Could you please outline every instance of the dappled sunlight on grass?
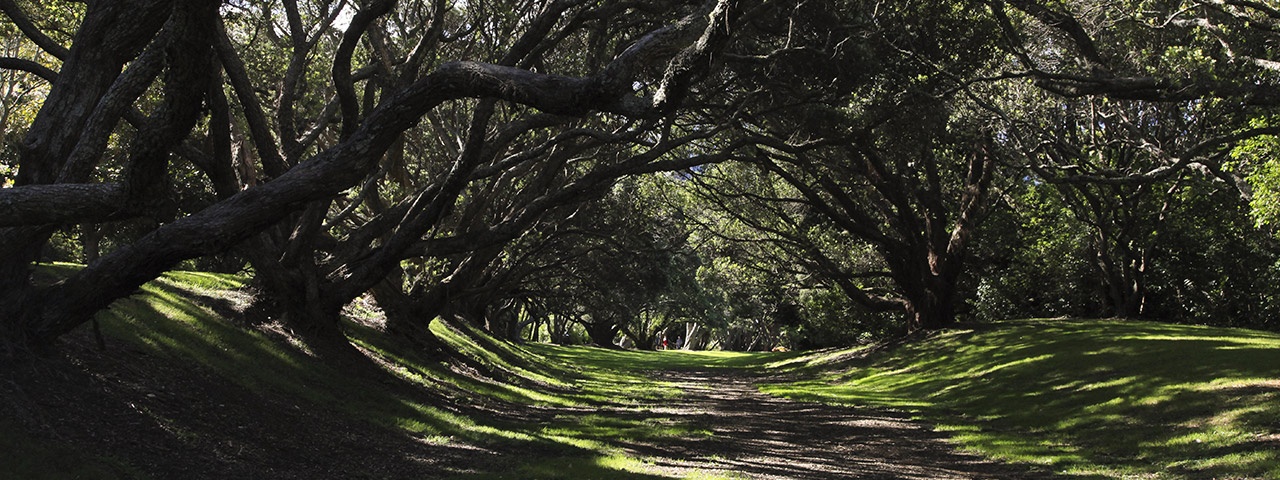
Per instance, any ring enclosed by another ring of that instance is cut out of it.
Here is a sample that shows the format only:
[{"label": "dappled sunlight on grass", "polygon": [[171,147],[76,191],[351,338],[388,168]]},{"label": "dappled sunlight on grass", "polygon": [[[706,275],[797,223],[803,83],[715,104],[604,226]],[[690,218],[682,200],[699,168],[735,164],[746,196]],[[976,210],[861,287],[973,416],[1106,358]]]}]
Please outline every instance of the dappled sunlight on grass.
[{"label": "dappled sunlight on grass", "polygon": [[639,420],[592,414],[586,415],[560,415],[555,418],[552,425],[542,428],[539,432],[545,435],[599,440],[646,441],[674,438],[708,437],[713,434],[708,430],[694,428],[683,422],[676,422],[666,418],[654,418]]},{"label": "dappled sunlight on grass", "polygon": [[762,370],[769,362],[795,355],[788,353],[758,353],[672,350],[655,352],[651,351],[622,350],[591,347],[569,347],[546,344],[530,344],[523,346],[558,368],[571,372],[580,391],[578,398],[595,403],[642,403],[650,400],[672,398],[681,393],[674,383],[654,380],[645,375],[650,372],[710,369]]},{"label": "dappled sunlight on grass", "polygon": [[520,404],[551,405],[571,405],[576,403],[571,399],[507,382],[502,382],[480,375],[464,375],[452,370],[446,362],[425,358],[418,354],[412,346],[403,344],[365,327],[351,326],[349,330],[352,341],[372,355],[377,355],[383,368],[406,380],[423,388],[447,396],[463,396],[486,402],[494,400]]},{"label": "dappled sunlight on grass", "polygon": [[[431,323],[431,331],[462,355],[475,359],[495,370],[512,374],[538,383],[544,386],[565,386],[566,382],[555,375],[558,371],[538,356],[517,345],[497,341],[475,327],[467,324],[451,325],[438,320]],[[527,368],[535,365],[538,368]]]},{"label": "dappled sunlight on grass", "polygon": [[[387,389],[383,379],[367,378],[331,367],[277,342],[260,332],[231,324],[184,296],[187,286],[169,277],[184,278],[187,274],[171,274],[164,280],[150,283],[142,287],[143,294],[119,302],[100,319],[104,333],[149,352],[203,367],[260,394],[277,395],[310,403],[427,438],[457,437],[479,442],[523,442],[540,441],[534,435],[500,427],[479,424],[474,419],[428,404],[430,396],[421,398]],[[395,358],[393,364],[404,370],[399,377],[429,391],[441,392],[440,384],[450,384],[479,398],[526,403],[571,403],[508,384],[486,384],[468,378],[469,382],[437,364],[432,369],[427,362],[406,356]],[[201,280],[208,288],[236,286],[235,282],[216,283],[207,273]],[[355,342],[376,351],[376,342],[362,342],[357,334]],[[412,368],[414,375],[403,375]]]},{"label": "dappled sunlight on grass", "polygon": [[224,373],[236,372],[250,360],[262,367],[234,377],[254,387],[274,383],[274,377],[301,373],[304,356],[276,345],[260,333],[245,330],[223,321],[209,321],[209,312],[185,299],[173,288],[162,283],[151,283],[142,288],[147,295],[120,301],[106,314],[99,317],[104,331],[121,340],[142,342],[169,355],[189,357]]},{"label": "dappled sunlight on grass", "polygon": [[[485,465],[480,468],[505,474],[477,478],[728,478],[715,474],[685,470],[686,477],[663,476],[663,467],[622,454],[617,442],[661,443],[667,439],[697,439],[711,436],[711,432],[670,416],[655,416],[631,408],[637,404],[674,398],[682,393],[676,383],[657,381],[646,375],[654,371],[715,368],[762,369],[765,363],[787,358],[789,354],[748,354],[721,352],[643,352],[500,342],[471,326],[432,322],[432,332],[457,353],[455,357],[437,358],[397,338],[356,323],[345,325],[349,339],[376,364],[373,375],[324,364],[294,345],[280,341],[289,333],[249,328],[223,318],[211,302],[243,300],[234,296],[244,282],[235,276],[177,272],[143,286],[139,295],[120,301],[99,317],[104,334],[135,352],[175,360],[235,383],[255,393],[392,428],[434,445],[464,444],[480,448],[527,450],[538,452],[535,456],[511,460],[517,465]],[[449,398],[458,405],[512,412],[512,417],[469,414],[441,403],[440,398]],[[522,415],[522,406],[563,409],[556,413]],[[594,414],[600,405],[627,413],[623,415]],[[59,266],[50,271],[59,272],[75,266]]]},{"label": "dappled sunlight on grass", "polygon": [[764,368],[768,363],[797,355],[793,353],[766,353],[711,351],[688,351],[684,350],[648,351],[608,349],[593,347],[568,347],[545,344],[535,344],[528,346],[541,355],[568,365],[583,367],[631,371],[686,370],[717,368],[750,369]]},{"label": "dappled sunlight on grass", "polygon": [[850,359],[856,359],[871,347],[868,346],[848,348],[829,348],[815,351],[803,352],[797,352],[785,355],[771,361],[765,365],[771,372],[787,372],[792,373],[819,370],[831,370],[840,368]]},{"label": "dappled sunlight on grass", "polygon": [[595,479],[644,480],[671,479],[704,480],[741,480],[744,476],[696,470],[680,474],[669,473],[649,459],[636,458],[618,454],[610,454],[587,457],[546,457],[531,459],[527,462],[515,465],[501,473],[477,473],[450,477],[457,480],[513,479],[566,480]]},{"label": "dappled sunlight on grass", "polygon": [[654,469],[643,461],[623,456],[609,455],[591,457],[564,457],[540,458],[535,461],[519,465],[501,473],[481,473],[452,477],[458,479],[543,479],[547,480],[606,479],[634,479],[638,480],[651,479],[682,478],[649,473]]},{"label": "dappled sunlight on grass", "polygon": [[[1251,331],[1136,322],[1043,320],[1010,322],[976,330],[956,331],[868,356],[856,368],[815,381],[769,386],[767,392],[805,400],[883,406],[912,410],[952,431],[960,445],[998,458],[1051,465],[1060,471],[1108,477],[1155,474],[1179,478],[1242,476],[1277,478],[1280,474],[1276,436],[1280,429],[1280,390],[1275,376],[1280,360],[1280,335]],[[1242,459],[1234,463],[1221,460],[1228,457]]]},{"label": "dappled sunlight on grass", "polygon": [[[424,442],[498,452],[529,452],[505,457],[466,478],[731,478],[637,455],[647,447],[717,439],[699,417],[666,412],[685,391],[706,388],[704,370],[744,371],[802,380],[763,387],[762,391],[799,400],[872,406],[905,411],[932,422],[962,449],[1013,462],[1040,465],[1066,475],[1083,478],[1280,478],[1280,334],[1138,322],[1046,320],[1017,321],[952,331],[895,346],[780,353],[677,351],[652,352],[499,342],[472,325],[432,322],[432,332],[456,353],[441,357],[363,324],[346,325],[350,340],[373,361],[368,372],[326,365],[277,337],[285,333],[246,327],[219,317],[217,303],[243,284],[237,277],[176,272],[149,284],[99,317],[104,332],[131,352],[175,360],[229,380],[258,395],[390,428]],[[88,468],[115,469],[109,460]]]}]

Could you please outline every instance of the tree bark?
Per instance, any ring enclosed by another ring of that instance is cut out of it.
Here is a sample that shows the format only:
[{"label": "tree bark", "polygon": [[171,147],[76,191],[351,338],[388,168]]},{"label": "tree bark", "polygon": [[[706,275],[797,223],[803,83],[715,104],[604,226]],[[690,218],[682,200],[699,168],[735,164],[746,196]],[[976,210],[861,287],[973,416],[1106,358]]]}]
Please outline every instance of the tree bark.
[{"label": "tree bark", "polygon": [[617,334],[618,328],[615,322],[607,322],[591,322],[583,324],[587,332],[589,337],[594,345],[603,348],[617,348],[613,341]]},{"label": "tree bark", "polygon": [[957,281],[933,277],[925,277],[916,285],[904,289],[907,298],[906,307],[908,318],[908,332],[933,331],[948,328],[955,324],[955,305],[957,294]]}]

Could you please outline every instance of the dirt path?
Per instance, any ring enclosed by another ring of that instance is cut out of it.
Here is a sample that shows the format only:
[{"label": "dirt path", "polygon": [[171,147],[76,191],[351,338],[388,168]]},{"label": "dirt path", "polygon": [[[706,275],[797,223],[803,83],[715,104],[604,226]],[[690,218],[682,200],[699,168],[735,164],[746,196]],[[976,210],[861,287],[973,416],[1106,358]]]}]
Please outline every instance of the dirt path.
[{"label": "dirt path", "polygon": [[[67,358],[28,368],[0,369],[0,427],[12,422],[36,438],[115,459],[132,467],[119,472],[126,479],[134,469],[154,478],[278,478],[282,479],[341,478],[414,479],[449,477],[477,470],[493,471],[565,452],[546,452],[538,445],[500,444],[483,447],[459,442],[433,443],[319,408],[302,408],[290,399],[256,393],[223,378],[127,348],[100,352],[83,342],[68,345]],[[533,428],[589,415],[678,426],[681,430],[708,431],[712,434],[649,441],[612,438],[602,439],[652,463],[657,471],[631,478],[681,478],[699,471],[749,479],[996,479],[1053,478],[1047,473],[958,453],[941,435],[897,412],[796,402],[759,393],[754,376],[727,370],[658,373],[657,380],[678,383],[686,394],[676,400],[644,405],[618,405],[595,408],[506,408],[488,414]],[[8,478],[1,467],[0,480]]]},{"label": "dirt path", "polygon": [[909,419],[905,414],[883,410],[797,402],[759,393],[754,378],[741,373],[719,371],[667,372],[658,378],[680,384],[687,394],[673,403],[651,407],[650,415],[686,421],[715,432],[710,438],[659,444],[628,444],[635,454],[651,458],[667,473],[678,474],[699,470],[756,479],[999,479],[1054,478],[1050,473],[1023,466],[1002,464],[959,452],[929,426]]}]

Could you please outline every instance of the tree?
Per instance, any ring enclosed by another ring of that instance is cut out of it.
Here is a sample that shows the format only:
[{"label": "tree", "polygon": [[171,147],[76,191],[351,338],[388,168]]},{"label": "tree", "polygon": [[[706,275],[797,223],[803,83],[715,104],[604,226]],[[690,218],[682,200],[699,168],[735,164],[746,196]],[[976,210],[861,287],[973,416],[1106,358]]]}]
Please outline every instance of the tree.
[{"label": "tree", "polygon": [[1276,126],[1256,121],[1258,113],[1275,107],[1269,90],[1280,78],[1265,52],[1245,45],[1276,40],[1266,5],[1247,3],[1182,2],[1177,5],[1141,2],[1137,10],[1103,4],[1091,9],[1083,2],[1052,6],[1032,1],[992,3],[992,10],[1010,41],[1006,45],[1041,91],[1027,89],[1010,97],[1012,104],[997,100],[984,104],[1007,120],[1007,133],[1035,175],[1057,188],[1073,215],[1090,228],[1091,261],[1101,293],[1101,314],[1128,317],[1145,316],[1150,306],[1149,276],[1156,258],[1182,247],[1167,244],[1168,224],[1185,199],[1189,186],[1200,181],[1188,175],[1204,175],[1249,196],[1244,180],[1228,167],[1231,149],[1244,140],[1276,133]]},{"label": "tree", "polygon": [[[551,115],[582,117],[605,111],[647,126],[676,109],[702,64],[725,44],[737,7],[726,1],[631,12],[647,19],[625,29],[608,26],[619,7],[560,0],[535,10],[533,3],[510,3],[518,41],[502,46],[496,62],[431,60],[414,56],[455,35],[500,36],[468,23],[430,23],[425,30],[403,29],[403,18],[447,18],[445,2],[368,2],[353,16],[331,54],[331,75],[312,75],[306,46],[314,52],[340,13],[340,4],[283,2],[284,28],[274,23],[280,10],[245,1],[220,9],[220,2],[139,1],[90,3],[42,108],[28,132],[15,187],[3,190],[4,253],[3,334],[8,351],[47,344],[179,261],[247,245],[261,276],[281,275],[266,282],[286,301],[285,316],[312,341],[341,350],[344,344],[335,320],[339,307],[391,274],[412,247],[449,212],[473,177],[508,166],[494,160],[486,128],[499,102],[537,109]],[[410,129],[443,106],[467,98],[481,98],[471,118],[467,141],[439,183],[423,186],[396,210],[404,215],[353,236],[377,243],[346,244],[358,253],[317,274],[314,261],[331,206],[340,193],[373,178]],[[165,224],[54,285],[33,284],[30,267],[56,225],[71,222],[96,222],[154,212],[154,201],[162,198],[172,151],[203,169],[222,199],[206,208]],[[241,51],[230,41],[228,21],[237,16],[261,15],[260,33],[278,37],[293,49],[283,87],[277,94],[274,133],[259,97]],[[121,119],[138,125],[125,170],[107,183],[89,183],[105,141]],[[603,178],[670,168],[660,157],[674,145],[664,141],[613,166],[582,176],[593,180],[564,186],[555,199],[592,188]],[[232,175],[233,115],[247,127],[253,170],[265,178]],[[558,68],[572,76],[540,72],[550,52],[579,46],[578,41],[597,41],[599,56],[557,56],[579,62]],[[308,97],[315,122],[302,129],[296,115],[300,92],[333,92],[335,104]],[[405,57],[388,56],[387,33],[395,33],[418,46]],[[206,104],[211,114],[204,152],[187,141],[200,128]],[[60,49],[36,28],[22,32],[50,51]],[[163,78],[160,100],[150,105],[142,95],[158,78]],[[224,77],[241,107],[236,113],[221,98]],[[353,68],[353,59],[369,59],[368,71]],[[10,19],[21,17],[21,9],[5,5]],[[508,225],[515,231],[528,224],[518,220]],[[378,70],[390,64],[403,67],[397,71]],[[354,86],[364,81],[363,101]],[[329,82],[323,90],[305,82]],[[387,20],[393,10],[402,23]],[[544,205],[555,198],[534,198]]]},{"label": "tree", "polygon": [[[793,346],[851,338],[868,331],[887,333],[880,323],[879,309],[902,311],[892,299],[894,287],[882,259],[871,246],[827,221],[797,190],[781,178],[748,162],[737,162],[703,167],[683,182],[693,198],[687,208],[706,258],[699,279],[727,299],[722,302],[734,306],[723,315],[731,319],[725,327],[749,320],[757,325],[762,338],[755,342],[773,344],[775,337],[787,328]],[[824,338],[812,338],[800,332],[815,329],[818,319],[831,319],[836,323]],[[830,294],[844,297],[844,302],[833,301]],[[773,319],[786,324],[774,325]]]},{"label": "tree", "polygon": [[[990,65],[995,46],[987,29],[995,24],[951,4],[870,7],[857,2],[810,2],[797,9],[794,18],[815,27],[770,47],[772,52],[736,68],[757,93],[741,134],[762,145],[750,160],[763,170],[783,180],[793,194],[751,193],[758,202],[799,206],[808,217],[781,228],[760,226],[788,239],[813,266],[810,270],[837,282],[850,299],[872,310],[904,312],[909,330],[945,328],[952,323],[968,244],[988,202],[986,197],[1001,153],[989,127],[991,122],[965,94],[996,66]],[[894,286],[887,292],[850,280],[872,272],[848,270],[845,259],[832,258],[807,231],[818,223],[871,246]],[[860,71],[846,71],[846,65],[860,65]],[[761,207],[781,213],[786,207]],[[763,25],[761,29],[784,28],[780,25]]]},{"label": "tree", "polygon": [[[7,144],[3,153],[7,188],[0,189],[0,334],[8,354],[44,346],[177,263],[221,254],[230,269],[246,258],[261,292],[261,317],[284,322],[321,356],[353,354],[339,320],[343,305],[372,289],[390,316],[389,329],[430,344],[428,322],[440,314],[458,314],[515,337],[526,312],[557,310],[600,326],[597,342],[627,330],[634,340],[706,312],[719,312],[705,326],[752,325],[740,343],[763,345],[816,309],[835,311],[859,304],[868,328],[879,329],[880,312],[901,312],[907,330],[946,328],[963,306],[976,231],[998,195],[1044,181],[1090,230],[1097,274],[1117,315],[1136,315],[1175,278],[1158,261],[1184,224],[1174,213],[1217,195],[1209,185],[1231,185],[1248,196],[1247,176],[1263,187],[1269,167],[1247,151],[1280,133],[1274,120],[1280,72],[1272,46],[1280,37],[1277,10],[1264,2],[1123,2],[1012,0],[888,4],[855,0],[760,2],[670,0],[644,4],[581,1],[307,0],[52,2],[0,0],[12,53],[0,58],[5,106]],[[677,170],[726,221],[698,217],[727,259],[699,257],[672,242],[644,243],[633,215],[600,222],[616,205],[584,205],[613,191],[620,178]],[[51,285],[31,275],[51,243],[65,245],[79,224],[88,266]],[[634,261],[639,277],[602,277],[608,252],[664,252]],[[579,282],[582,302],[555,302],[552,277]],[[707,288],[679,300],[657,285],[695,284],[694,268]],[[637,289],[632,298],[589,290],[617,279],[615,290]],[[614,246],[590,235],[563,236],[569,231],[617,233]],[[37,111],[21,101],[33,89],[47,89]],[[710,305],[710,299],[735,300],[740,311]],[[1164,298],[1225,298],[1184,292]],[[1265,257],[1264,244],[1238,245]]]}]

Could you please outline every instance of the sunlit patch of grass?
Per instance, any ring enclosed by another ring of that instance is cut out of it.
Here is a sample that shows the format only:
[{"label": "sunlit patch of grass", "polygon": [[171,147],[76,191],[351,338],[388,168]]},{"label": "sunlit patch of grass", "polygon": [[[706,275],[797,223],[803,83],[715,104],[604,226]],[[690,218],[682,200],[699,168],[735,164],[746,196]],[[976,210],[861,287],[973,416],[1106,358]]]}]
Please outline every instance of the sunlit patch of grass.
[{"label": "sunlit patch of grass", "polygon": [[[473,419],[428,403],[430,398],[394,393],[379,381],[329,366],[256,330],[239,326],[219,318],[213,312],[192,300],[187,279],[196,278],[207,288],[238,288],[239,280],[206,274],[176,273],[143,286],[141,295],[118,301],[109,311],[98,316],[105,334],[150,354],[171,358],[208,371],[259,393],[317,406],[428,438],[456,437],[478,442],[528,442],[537,440],[528,434],[478,423]],[[448,374],[423,368],[418,373],[417,383],[425,388],[447,382]],[[495,388],[474,390],[478,397],[489,395],[496,399],[525,400],[529,398]],[[420,367],[421,363],[406,362],[400,366]]]},{"label": "sunlit patch of grass", "polygon": [[542,428],[540,433],[549,436],[588,439],[603,441],[650,441],[675,438],[706,438],[712,435],[711,431],[694,427],[682,422],[675,422],[665,418],[628,419],[594,414],[586,415],[558,415],[552,425]]},{"label": "sunlit patch of grass", "polygon": [[1274,374],[1280,362],[1280,335],[1253,331],[1139,322],[1036,320],[1005,323],[980,329],[950,332],[853,361],[844,371],[814,380],[765,387],[766,392],[805,400],[899,408],[912,411],[952,433],[959,446],[997,458],[1050,466],[1060,472],[1109,478],[1156,476],[1160,478],[1200,478],[1223,477],[1276,478],[1280,467],[1277,437],[1280,427],[1280,385]]},{"label": "sunlit patch of grass", "polygon": [[601,455],[578,457],[550,457],[534,458],[506,469],[500,473],[476,473],[450,477],[457,480],[513,479],[562,480],[596,479],[644,480],[653,479],[722,480],[740,480],[746,477],[740,475],[696,469],[673,474],[649,459],[637,458],[618,453]]},{"label": "sunlit patch of grass", "polygon": [[641,460],[620,455],[601,455],[599,456],[538,458],[505,470],[500,473],[479,473],[452,477],[458,479],[540,479],[544,480],[611,479],[653,479],[674,478],[652,473],[655,469],[649,464]]},{"label": "sunlit patch of grass", "polygon": [[836,369],[849,359],[855,358],[864,353],[871,347],[868,346],[848,348],[830,348],[806,352],[796,352],[773,359],[764,365],[769,371],[794,373]]},{"label": "sunlit patch of grass", "polygon": [[[543,359],[516,345],[506,342],[497,341],[472,325],[465,324],[451,325],[439,320],[431,323],[431,331],[461,354],[476,359],[490,368],[528,380],[543,386],[558,387],[566,386],[565,381],[554,374],[561,370],[545,363]],[[533,366],[542,368],[527,368]]]},{"label": "sunlit patch of grass", "polygon": [[529,351],[545,359],[556,368],[568,369],[578,390],[574,396],[590,403],[617,403],[640,404],[677,397],[682,393],[677,383],[655,380],[649,376],[651,372],[708,369],[763,370],[768,363],[793,354],[785,353],[754,353],[711,351],[690,351],[674,350],[658,352],[608,349],[593,347],[568,347],[544,344],[531,344],[525,346]]},{"label": "sunlit patch of grass", "polygon": [[452,370],[447,362],[426,358],[416,354],[412,346],[401,344],[365,327],[350,326],[351,341],[378,358],[383,368],[403,379],[431,391],[448,396],[461,396],[478,401],[489,402],[498,401],[516,404],[543,405],[573,405],[577,403],[571,399],[513,383],[500,381],[480,375],[464,375]]},{"label": "sunlit patch of grass", "polygon": [[208,368],[252,390],[271,392],[298,397],[319,403],[341,403],[336,392],[311,387],[343,380],[342,376],[302,354],[275,342],[262,333],[237,326],[217,318],[208,310],[190,300],[181,286],[168,281],[151,282],[141,288],[144,294],[119,301],[108,311],[98,315],[104,333],[123,341],[142,347],[152,353],[186,361]]},{"label": "sunlit patch of grass", "polygon": [[764,368],[768,363],[798,355],[794,353],[758,353],[744,352],[671,350],[654,352],[650,351],[607,349],[592,347],[566,347],[542,344],[530,345],[530,349],[561,364],[587,368],[635,372],[658,371],[698,370],[721,368],[743,370]]}]

